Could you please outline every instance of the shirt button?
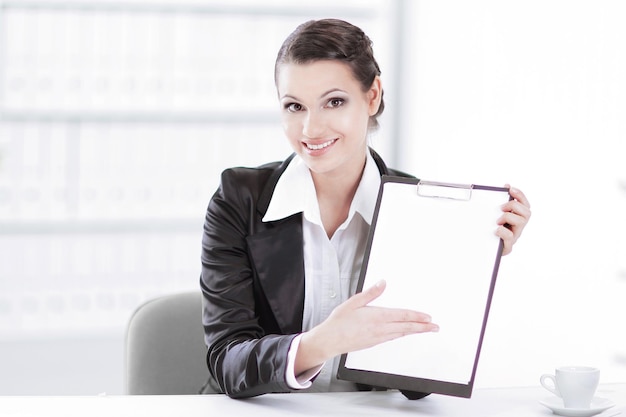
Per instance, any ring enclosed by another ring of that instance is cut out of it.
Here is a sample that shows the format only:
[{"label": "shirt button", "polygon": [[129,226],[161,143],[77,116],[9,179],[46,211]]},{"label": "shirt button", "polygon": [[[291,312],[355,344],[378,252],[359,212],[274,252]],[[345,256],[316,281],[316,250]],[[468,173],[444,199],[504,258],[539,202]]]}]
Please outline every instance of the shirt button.
[{"label": "shirt button", "polygon": [[335,291],[334,290],[330,290],[329,293],[329,297],[332,299],[336,298],[337,295]]}]

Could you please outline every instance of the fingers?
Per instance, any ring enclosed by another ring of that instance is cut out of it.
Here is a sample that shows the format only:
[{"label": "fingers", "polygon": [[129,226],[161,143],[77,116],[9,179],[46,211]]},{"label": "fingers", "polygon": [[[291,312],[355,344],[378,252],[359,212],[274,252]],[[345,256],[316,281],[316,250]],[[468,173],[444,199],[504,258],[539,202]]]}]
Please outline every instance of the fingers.
[{"label": "fingers", "polygon": [[417,311],[406,309],[399,309],[380,307],[367,307],[371,316],[376,319],[370,320],[380,332],[387,334],[398,334],[398,335],[438,331],[439,327],[437,324],[433,323],[430,315]]},{"label": "fingers", "polygon": [[396,323],[420,323],[424,324],[431,323],[432,319],[431,316],[425,313],[407,309],[400,309],[377,307],[372,307],[373,313],[381,320],[385,322]]},{"label": "fingers", "polygon": [[499,226],[496,231],[496,235],[501,239],[503,243],[503,248],[502,255],[508,255],[512,250],[513,244],[515,243],[516,239],[513,231],[505,226]]},{"label": "fingers", "polygon": [[380,296],[384,291],[386,287],[386,280],[379,280],[376,284],[369,288],[361,292],[356,294],[348,299],[343,305],[347,308],[354,309],[365,306]]},{"label": "fingers", "polygon": [[531,216],[530,204],[524,193],[518,189],[506,184],[509,189],[509,193],[513,199],[502,205],[503,215],[496,221],[499,226],[495,234],[503,240],[503,255],[510,253],[513,246],[520,236]]},{"label": "fingers", "polygon": [[506,212],[498,219],[498,223],[499,226],[496,231],[496,235],[502,239],[503,243],[503,250],[502,254],[505,255],[509,254],[512,250],[513,246],[521,235],[522,231],[526,224],[527,219],[510,212]]},{"label": "fingers", "polygon": [[524,222],[527,222],[531,216],[531,211],[529,207],[515,200],[510,200],[510,201],[502,205],[501,208],[504,213],[510,213],[520,217]]},{"label": "fingers", "polygon": [[513,199],[509,201],[502,206],[502,210],[505,212],[510,212],[520,216],[528,221],[531,215],[530,204],[527,198],[523,192],[517,188],[511,187],[507,185],[509,188],[509,193]]},{"label": "fingers", "polygon": [[371,307],[367,305],[380,296],[384,291],[386,287],[386,280],[379,280],[376,284],[361,292],[354,295],[337,308],[345,310],[353,310],[365,308],[370,316],[374,318],[369,322],[381,324],[386,323],[409,324],[409,325],[416,324],[419,325],[415,331],[431,331],[436,325],[431,325],[432,320],[429,314],[407,309],[399,309],[380,307]]},{"label": "fingers", "polygon": [[409,335],[438,332],[439,328],[436,324],[397,323],[393,323],[382,326],[376,330],[375,334],[372,335],[371,345],[373,346]]},{"label": "fingers", "polygon": [[431,321],[430,316],[426,314],[409,310],[376,308],[367,307],[371,309],[376,309],[375,314],[377,318],[376,322],[372,323],[370,329],[373,339],[374,344],[378,344],[412,334],[435,332],[439,332],[439,326]]},{"label": "fingers", "polygon": [[[418,333],[431,332],[435,332],[439,331],[439,326],[433,322],[430,316],[424,313],[408,310],[389,310],[389,319],[385,324],[387,333],[390,334],[404,335]],[[397,315],[394,321],[393,315]]]},{"label": "fingers", "polygon": [[497,221],[498,225],[507,227],[511,230],[518,235],[517,230],[521,233],[521,229],[525,226],[529,219],[525,217],[512,212],[504,212],[501,216]]},{"label": "fingers", "polygon": [[509,188],[509,193],[514,199],[518,201],[522,204],[530,209],[530,204],[524,193],[520,190],[516,188],[512,187],[508,184],[505,185]]},{"label": "fingers", "polygon": [[439,325],[432,323],[417,323],[408,322],[404,323],[391,323],[386,326],[386,333],[385,340],[392,340],[406,335],[422,333],[435,332],[439,332]]},{"label": "fingers", "polygon": [[507,203],[502,207],[503,213],[497,221],[497,224],[508,229],[513,233],[514,241],[518,239],[529,220],[531,214],[528,208],[522,205],[523,208],[513,208]]},{"label": "fingers", "polygon": [[430,316],[425,314],[409,310],[397,309],[392,309],[380,307],[364,307],[367,311],[367,315],[364,322],[359,329],[360,346],[356,347],[352,346],[346,350],[351,351],[373,346],[408,335],[435,332],[439,332],[439,326],[431,321]]}]

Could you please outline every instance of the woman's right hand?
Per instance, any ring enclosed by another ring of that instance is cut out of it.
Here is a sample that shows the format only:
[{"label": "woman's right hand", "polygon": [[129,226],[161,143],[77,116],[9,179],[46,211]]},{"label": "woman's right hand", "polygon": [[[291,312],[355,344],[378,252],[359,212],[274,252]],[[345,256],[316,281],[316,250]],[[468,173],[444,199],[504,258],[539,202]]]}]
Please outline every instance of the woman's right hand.
[{"label": "woman's right hand", "polygon": [[382,280],[375,285],[360,293],[356,294],[334,309],[328,318],[317,326],[303,334],[299,345],[295,363],[295,371],[296,375],[321,364],[337,355],[367,348],[410,334],[439,331],[439,327],[431,321],[430,315],[412,310],[369,306],[369,303],[379,297],[383,292],[386,286],[386,281]]}]

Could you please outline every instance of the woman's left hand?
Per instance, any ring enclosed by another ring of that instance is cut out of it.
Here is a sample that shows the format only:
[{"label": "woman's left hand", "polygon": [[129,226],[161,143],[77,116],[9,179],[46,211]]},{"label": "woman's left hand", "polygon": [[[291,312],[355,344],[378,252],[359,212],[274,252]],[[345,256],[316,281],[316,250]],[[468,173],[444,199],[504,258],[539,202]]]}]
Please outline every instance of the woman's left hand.
[{"label": "woman's left hand", "polygon": [[530,203],[522,191],[512,187],[509,187],[509,193],[514,198],[502,206],[503,215],[497,221],[498,227],[496,233],[503,241],[503,255],[507,255],[512,251],[512,247],[520,236],[524,228],[528,222],[531,216]]}]

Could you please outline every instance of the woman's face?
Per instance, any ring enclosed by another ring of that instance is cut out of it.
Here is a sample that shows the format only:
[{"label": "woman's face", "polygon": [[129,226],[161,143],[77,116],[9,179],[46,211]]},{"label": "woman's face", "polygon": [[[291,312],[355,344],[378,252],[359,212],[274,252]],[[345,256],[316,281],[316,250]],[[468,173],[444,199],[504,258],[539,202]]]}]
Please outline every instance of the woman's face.
[{"label": "woman's face", "polygon": [[378,76],[368,91],[364,92],[347,65],[338,61],[323,60],[305,64],[296,64],[288,63],[280,66],[277,78],[277,88],[280,104],[284,131],[293,149],[303,159],[314,175],[343,175],[354,170],[362,171],[367,149],[367,134],[369,118],[376,113],[380,104],[381,88],[380,80]]}]

